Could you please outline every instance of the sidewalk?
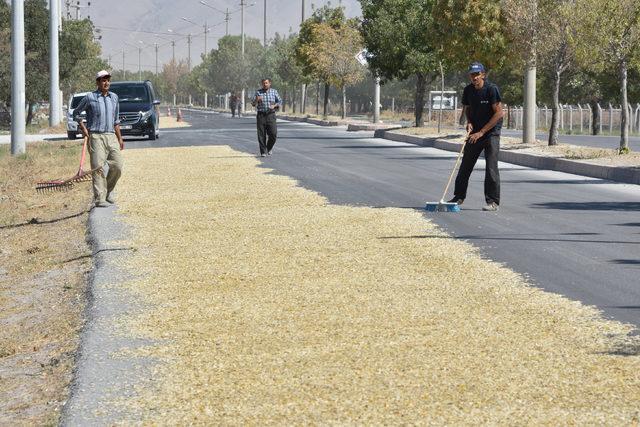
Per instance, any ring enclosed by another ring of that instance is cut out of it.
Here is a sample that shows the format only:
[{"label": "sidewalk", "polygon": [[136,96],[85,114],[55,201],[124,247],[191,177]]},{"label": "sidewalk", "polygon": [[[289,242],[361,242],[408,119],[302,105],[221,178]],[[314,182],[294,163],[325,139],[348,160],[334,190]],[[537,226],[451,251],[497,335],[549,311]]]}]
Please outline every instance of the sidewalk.
[{"label": "sidewalk", "polygon": [[[67,140],[67,133],[61,133],[59,134],[33,134],[25,135],[25,142],[29,143],[34,142],[43,141],[48,141]],[[5,135],[0,135],[0,145],[5,145],[11,143],[11,134]]]}]

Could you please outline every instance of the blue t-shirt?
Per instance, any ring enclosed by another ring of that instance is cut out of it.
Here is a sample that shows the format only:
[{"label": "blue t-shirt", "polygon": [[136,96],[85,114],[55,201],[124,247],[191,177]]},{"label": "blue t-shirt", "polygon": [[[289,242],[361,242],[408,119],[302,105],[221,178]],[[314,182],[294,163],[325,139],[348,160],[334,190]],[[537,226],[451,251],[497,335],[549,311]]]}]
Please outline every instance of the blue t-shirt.
[{"label": "blue t-shirt", "polygon": [[[493,105],[502,101],[498,87],[494,84],[486,81],[481,89],[476,89],[472,83],[466,86],[463,92],[462,100],[462,104],[469,108],[469,112],[468,116],[473,126],[473,131],[476,132],[488,123],[494,114]],[[495,126],[486,133],[486,135],[499,135],[501,131],[503,119],[500,119]]]}]

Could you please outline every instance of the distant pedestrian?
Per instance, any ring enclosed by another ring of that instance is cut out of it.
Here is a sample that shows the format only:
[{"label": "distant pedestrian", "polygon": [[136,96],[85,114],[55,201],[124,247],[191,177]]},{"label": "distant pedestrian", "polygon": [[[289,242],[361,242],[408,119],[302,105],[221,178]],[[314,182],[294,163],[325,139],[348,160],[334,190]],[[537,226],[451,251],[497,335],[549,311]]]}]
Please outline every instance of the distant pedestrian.
[{"label": "distant pedestrian", "polygon": [[496,85],[486,81],[486,74],[484,66],[478,62],[474,62],[470,66],[468,71],[471,83],[465,87],[462,98],[467,124],[468,141],[464,151],[461,165],[455,183],[454,197],[448,202],[462,204],[466,197],[469,179],[480,153],[484,150],[485,164],[485,172],[484,191],[486,204],[482,209],[486,211],[498,211],[500,203],[500,179],[498,167],[498,157],[503,114],[500,92]]},{"label": "distant pedestrian", "polygon": [[[103,171],[94,172],[92,176],[93,182],[94,203],[96,207],[107,207],[109,203],[115,203],[113,191],[117,182],[120,178],[123,166],[123,159],[120,151],[124,149],[124,144],[120,130],[119,109],[119,100],[116,94],[109,91],[111,76],[109,72],[101,69],[96,75],[97,90],[89,93],[82,99],[74,111],[74,119],[78,123],[83,135],[89,138],[88,150],[90,155],[91,168],[95,169],[107,163],[108,167],[108,173],[106,178]],[[83,121],[81,115],[82,111],[86,111],[86,127]]]},{"label": "distant pedestrian", "polygon": [[242,109],[242,102],[243,104],[242,96],[240,96],[236,95],[237,99],[236,108],[236,115],[239,117],[241,117]]},{"label": "distant pedestrian", "polygon": [[256,107],[257,115],[257,128],[260,156],[271,155],[277,138],[276,111],[280,106],[282,101],[277,91],[271,88],[271,80],[268,78],[261,80],[262,88],[256,91],[251,100],[252,105]]},{"label": "distant pedestrian", "polygon": [[231,111],[232,117],[235,117],[236,113],[237,104],[238,102],[238,98],[235,93],[233,94],[232,94],[229,100],[229,106]]}]

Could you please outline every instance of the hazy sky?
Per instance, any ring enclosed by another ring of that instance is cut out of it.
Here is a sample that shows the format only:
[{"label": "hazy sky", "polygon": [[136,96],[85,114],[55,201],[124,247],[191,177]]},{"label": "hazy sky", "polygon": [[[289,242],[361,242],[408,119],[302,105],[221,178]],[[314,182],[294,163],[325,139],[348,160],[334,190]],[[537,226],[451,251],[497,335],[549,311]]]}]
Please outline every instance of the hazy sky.
[{"label": "hazy sky", "polygon": [[[188,50],[186,36],[173,36],[169,30],[182,35],[192,33],[191,56],[193,66],[201,62],[200,56],[204,50],[203,26],[206,19],[208,27],[212,27],[207,37],[207,49],[217,47],[217,39],[225,35],[225,15],[201,4],[199,0],[90,0],[91,6],[88,0],[80,0],[79,17],[90,16],[95,25],[101,30],[104,59],[111,57],[112,68],[122,69],[122,50],[125,50],[125,69],[134,71],[138,69],[138,46],[143,46],[140,58],[143,69],[155,70],[155,52],[154,43],[158,43],[158,61],[160,70],[163,63],[170,61],[172,54],[171,39],[175,40],[175,50],[176,60],[186,59]],[[267,36],[272,37],[275,33],[288,34],[290,30],[297,32],[301,20],[302,8],[302,0],[267,0]],[[245,8],[245,34],[262,39],[263,33],[264,0],[245,0],[246,4],[256,4]],[[229,34],[240,35],[240,0],[204,0],[207,4],[223,11],[227,9],[231,12],[229,26]],[[361,12],[358,0],[341,0],[348,17],[359,16]],[[326,4],[327,0],[305,0],[307,18],[312,12],[312,3],[318,6]],[[62,12],[67,15],[66,0],[62,0]],[[77,10],[71,7],[70,12],[74,18]],[[200,25],[192,24],[181,19],[183,17]],[[337,5],[339,0],[333,0],[331,5]],[[76,4],[77,0],[71,0],[71,5]],[[147,32],[162,33],[155,35]]]}]

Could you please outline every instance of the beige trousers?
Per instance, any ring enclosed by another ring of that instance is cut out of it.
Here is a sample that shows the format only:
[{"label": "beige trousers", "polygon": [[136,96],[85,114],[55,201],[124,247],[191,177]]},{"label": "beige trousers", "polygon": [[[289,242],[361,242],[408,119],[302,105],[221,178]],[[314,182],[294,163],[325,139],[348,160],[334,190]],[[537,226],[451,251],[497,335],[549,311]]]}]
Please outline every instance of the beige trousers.
[{"label": "beige trousers", "polygon": [[93,182],[94,202],[105,202],[107,196],[114,188],[117,182],[120,177],[123,166],[123,160],[116,134],[110,133],[97,134],[93,133],[90,136],[89,149],[91,168],[94,169],[107,163],[108,167],[108,173],[106,177],[103,170],[92,173]]}]

